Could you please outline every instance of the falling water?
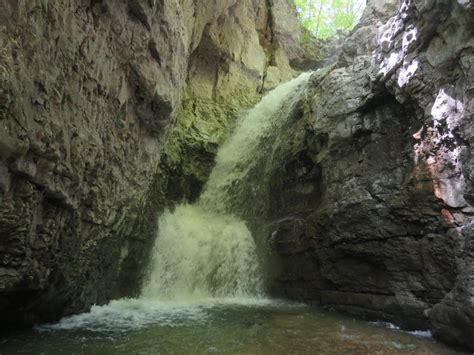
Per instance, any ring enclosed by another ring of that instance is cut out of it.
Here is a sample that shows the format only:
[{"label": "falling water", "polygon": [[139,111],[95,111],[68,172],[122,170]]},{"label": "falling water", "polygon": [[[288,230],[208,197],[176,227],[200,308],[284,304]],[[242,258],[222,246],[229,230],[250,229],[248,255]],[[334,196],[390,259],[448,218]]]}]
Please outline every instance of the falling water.
[{"label": "falling water", "polygon": [[198,202],[192,205],[181,205],[172,211],[166,211],[159,219],[159,230],[153,253],[153,263],[150,277],[143,290],[143,296],[147,298],[170,299],[197,299],[219,297],[257,297],[262,295],[263,280],[254,239],[244,221],[238,218],[241,195],[241,190],[249,188],[249,184],[259,186],[259,181],[248,180],[247,176],[259,161],[256,157],[257,153],[261,155],[266,142],[283,125],[296,101],[301,97],[300,93],[311,74],[306,73],[278,87],[266,95],[243,119],[236,128],[233,134],[218,152],[215,165],[208,182]]},{"label": "falling water", "polygon": [[244,220],[266,207],[266,202],[262,203],[268,193],[268,169],[279,146],[286,145],[280,134],[298,117],[296,108],[310,74],[304,74],[298,78],[280,86],[269,94],[243,118],[233,135],[218,152],[215,167],[199,201],[193,205],[182,205],[171,211],[166,211],[159,219],[159,231],[153,251],[154,255],[150,277],[140,298],[115,300],[104,306],[93,306],[90,312],[64,318],[59,323],[41,326],[31,333],[20,332],[0,342],[1,353],[84,353],[208,353],[212,352],[254,354],[287,353],[291,352],[312,353],[317,349],[321,353],[346,352],[369,353],[403,353],[410,352],[450,354],[445,348],[431,342],[429,338],[416,338],[406,333],[322,312],[311,307],[263,298],[263,281],[254,239]]},{"label": "falling water", "polygon": [[199,203],[195,205],[186,205],[178,206],[173,212],[167,211],[159,218],[159,231],[154,250],[153,267],[149,281],[143,291],[143,296],[148,298],[169,299],[188,299],[193,300],[214,297],[242,297],[257,296],[261,293],[262,283],[254,241],[250,232],[243,221],[229,214],[219,214],[206,210]]}]

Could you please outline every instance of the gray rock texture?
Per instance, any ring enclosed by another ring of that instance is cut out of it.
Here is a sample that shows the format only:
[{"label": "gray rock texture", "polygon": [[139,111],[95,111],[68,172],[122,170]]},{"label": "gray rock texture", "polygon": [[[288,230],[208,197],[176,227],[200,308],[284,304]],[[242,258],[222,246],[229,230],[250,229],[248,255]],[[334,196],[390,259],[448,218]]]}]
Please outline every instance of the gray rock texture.
[{"label": "gray rock texture", "polygon": [[[209,139],[209,129],[227,128],[231,119],[213,124],[217,118],[251,104],[259,93],[294,75],[289,63],[301,54],[295,13],[287,1],[279,0],[137,0],[19,1],[1,0],[0,5],[0,193],[0,318],[4,327],[55,320],[63,315],[85,310],[93,304],[101,304],[112,298],[137,294],[156,226],[156,213],[170,199],[191,198],[207,176],[216,146],[222,138]],[[195,155],[200,155],[199,169],[188,168],[182,159],[192,160]],[[217,107],[216,100],[227,102],[227,106]],[[164,144],[169,148],[162,155]],[[189,175],[182,179],[183,171]]]},{"label": "gray rock texture", "polygon": [[346,41],[337,64],[313,75],[303,115],[306,125],[295,123],[293,136],[300,143],[287,147],[285,164],[276,168],[273,203],[270,244],[280,259],[279,270],[272,286],[274,292],[288,297],[314,301],[331,308],[370,318],[392,321],[408,329],[430,329],[438,339],[474,350],[474,203],[473,186],[474,148],[473,94],[474,56],[474,3],[470,1],[407,1],[370,2],[362,21]]}]

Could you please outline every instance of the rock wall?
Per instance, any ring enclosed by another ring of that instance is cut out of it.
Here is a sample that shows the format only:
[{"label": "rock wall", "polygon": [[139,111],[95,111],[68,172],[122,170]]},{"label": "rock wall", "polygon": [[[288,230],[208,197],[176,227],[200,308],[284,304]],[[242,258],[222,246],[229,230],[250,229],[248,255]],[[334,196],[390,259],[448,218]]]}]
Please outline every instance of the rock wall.
[{"label": "rock wall", "polygon": [[273,292],[289,297],[314,301],[331,308],[374,319],[383,319],[397,323],[408,329],[430,329],[437,338],[474,350],[474,199],[473,190],[474,98],[473,94],[474,56],[474,3],[470,1],[406,1],[370,1],[362,21],[346,41],[337,64],[314,75],[302,118],[306,123],[295,127],[299,143],[288,148],[285,163],[275,171],[274,204],[273,221],[269,242],[280,257],[280,271],[273,284]]},{"label": "rock wall", "polygon": [[300,28],[290,1],[282,0],[264,1],[238,1],[227,16],[205,28],[201,42],[190,58],[186,88],[182,107],[177,124],[168,138],[159,165],[154,184],[157,198],[163,200],[165,205],[170,202],[196,200],[211,170],[218,147],[228,135],[242,110],[252,107],[260,98],[262,94],[295,76],[296,72],[293,67],[300,69],[314,64],[313,53],[308,54],[299,44]]},{"label": "rock wall", "polygon": [[[92,304],[103,303],[112,298],[137,294],[156,224],[156,212],[174,198],[191,198],[205,178],[215,150],[222,138],[209,137],[229,125],[233,119],[218,118],[251,103],[261,92],[294,75],[289,63],[299,55],[297,23],[294,11],[285,0],[132,0],[124,1],[102,0],[44,0],[18,1],[2,0],[0,18],[0,315],[3,326],[50,321],[63,315],[85,310]],[[190,152],[204,153],[204,168],[189,168],[183,160],[194,158]],[[172,182],[175,177],[183,181],[183,187],[164,195],[160,187],[181,186]],[[219,108],[216,103],[224,100],[227,107]],[[161,154],[164,144],[168,147],[165,154]],[[182,179],[182,170],[190,175]]]}]

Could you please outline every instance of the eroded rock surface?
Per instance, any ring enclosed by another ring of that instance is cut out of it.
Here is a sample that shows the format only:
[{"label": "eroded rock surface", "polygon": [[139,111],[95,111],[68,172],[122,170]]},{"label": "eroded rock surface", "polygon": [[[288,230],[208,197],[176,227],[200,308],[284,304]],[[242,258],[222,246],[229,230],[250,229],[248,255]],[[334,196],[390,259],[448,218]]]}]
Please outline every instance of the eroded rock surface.
[{"label": "eroded rock surface", "polygon": [[[188,198],[196,193],[208,173],[205,167],[212,164],[212,153],[222,138],[209,138],[208,128],[218,130],[229,126],[232,119],[214,124],[218,117],[252,103],[259,93],[294,75],[289,63],[299,53],[295,14],[286,1],[187,0],[159,1],[132,0],[124,1],[30,1],[22,2],[3,0],[0,4],[0,237],[0,317],[4,326],[54,320],[63,315],[84,310],[94,303],[103,303],[114,297],[133,295],[138,291],[156,221],[156,213],[163,205],[162,192],[154,185],[167,186],[167,181],[156,181],[158,163],[167,157],[166,176],[169,180],[182,179],[186,186],[177,189],[176,198]],[[190,172],[183,180],[179,169],[188,169],[181,159],[191,159],[204,152],[199,170]],[[171,139],[167,136],[172,126],[182,127],[173,135],[187,142],[190,153],[182,145],[170,143],[167,152],[160,158],[163,145]],[[217,100],[224,100],[231,108],[221,108],[214,105]]]},{"label": "eroded rock surface", "polygon": [[[474,277],[473,154],[474,132],[473,114],[474,6],[472,1],[407,1],[398,1],[370,2],[362,21],[345,43],[337,65],[314,75],[304,117],[307,123],[305,139],[297,138],[301,145],[289,147],[285,165],[275,172],[282,181],[274,187],[274,206],[284,206],[271,212],[274,218],[283,218],[272,234],[271,242],[282,261],[282,270],[274,285],[274,292],[294,298],[316,301],[329,307],[372,318],[393,321],[409,329],[431,329],[436,337],[450,343],[474,349]],[[306,194],[309,198],[294,199],[295,194]]]}]

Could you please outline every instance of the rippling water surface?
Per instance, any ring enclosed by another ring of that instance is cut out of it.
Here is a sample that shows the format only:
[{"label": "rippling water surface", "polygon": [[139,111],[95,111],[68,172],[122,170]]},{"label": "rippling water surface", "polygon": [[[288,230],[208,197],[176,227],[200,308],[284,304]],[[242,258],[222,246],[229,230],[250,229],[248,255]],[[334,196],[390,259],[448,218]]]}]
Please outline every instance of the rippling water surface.
[{"label": "rippling water surface", "polygon": [[225,299],[204,301],[197,303],[162,303],[152,300],[137,299],[115,301],[107,306],[95,307],[88,313],[67,318],[56,324],[39,327],[33,330],[9,334],[0,340],[0,354],[204,354],[213,353],[236,354],[452,354],[450,350],[428,337],[426,333],[417,336],[385,326],[356,320],[309,306],[276,301],[262,300]]}]

